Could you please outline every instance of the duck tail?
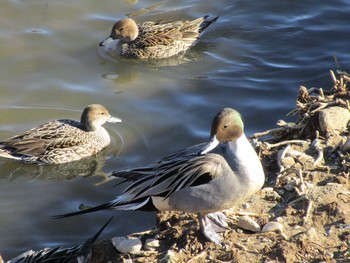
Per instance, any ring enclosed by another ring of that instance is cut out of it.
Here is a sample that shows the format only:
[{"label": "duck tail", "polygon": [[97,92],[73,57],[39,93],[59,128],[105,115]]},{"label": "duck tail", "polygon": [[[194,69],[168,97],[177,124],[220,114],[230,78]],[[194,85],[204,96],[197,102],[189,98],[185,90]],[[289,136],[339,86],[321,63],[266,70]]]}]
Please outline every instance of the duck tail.
[{"label": "duck tail", "polygon": [[90,238],[86,240],[82,246],[81,251],[84,251],[84,253],[86,249],[90,249],[91,245],[95,242],[100,235],[110,222],[112,221],[113,217],[111,217],[101,228],[95,235]]},{"label": "duck tail", "polygon": [[219,17],[220,16],[217,16],[214,18],[210,20],[208,15],[204,16],[203,17],[203,22],[201,23],[199,32],[200,34],[204,32],[209,26],[216,22]]},{"label": "duck tail", "polygon": [[154,206],[152,204],[150,197],[145,198],[141,200],[132,202],[122,202],[123,196],[119,196],[114,200],[104,204],[93,207],[83,210],[64,214],[51,216],[53,217],[51,218],[58,219],[74,216],[102,210],[135,210],[150,211],[154,211],[156,210]]},{"label": "duck tail", "polygon": [[0,142],[0,157],[6,158],[10,159],[21,160],[21,159],[20,155],[14,154],[10,152],[12,151],[7,150],[5,145],[2,144],[2,142]]},{"label": "duck tail", "polygon": [[78,215],[85,214],[98,211],[103,210],[113,209],[113,202],[108,202],[110,203],[107,203],[93,207],[79,211],[69,213],[58,215],[53,215],[52,218],[57,219],[58,219],[75,216]]}]

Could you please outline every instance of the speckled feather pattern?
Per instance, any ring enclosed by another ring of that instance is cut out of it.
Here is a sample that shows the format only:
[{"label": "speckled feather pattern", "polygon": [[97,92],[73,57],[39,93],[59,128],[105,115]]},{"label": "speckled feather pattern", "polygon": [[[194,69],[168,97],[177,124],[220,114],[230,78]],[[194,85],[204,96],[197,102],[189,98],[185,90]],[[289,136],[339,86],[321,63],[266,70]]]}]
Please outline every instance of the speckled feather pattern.
[{"label": "speckled feather pattern", "polygon": [[217,17],[209,21],[207,16],[202,17],[191,21],[169,21],[147,22],[138,24],[139,33],[137,38],[133,41],[129,42],[119,41],[116,47],[118,53],[124,57],[140,59],[157,59],[170,57],[185,51],[197,43],[202,33],[213,23],[217,20]]},{"label": "speckled feather pattern", "polygon": [[84,110],[82,117],[84,123],[93,127],[90,131],[80,122],[72,120],[66,119],[55,120],[38,126],[6,140],[0,142],[0,156],[15,159],[25,163],[52,164],[66,163],[88,157],[101,151],[109,145],[110,139],[108,132],[101,126],[106,122],[120,122],[120,120],[109,115],[108,111],[101,105],[91,105]]},{"label": "speckled feather pattern", "polygon": [[90,156],[99,152],[109,145],[110,141],[109,136],[105,136],[107,132],[102,126],[97,131],[87,132],[80,128],[80,123],[72,120],[63,119],[61,120],[52,121],[34,128],[24,133],[18,135],[0,143],[5,146],[4,151],[11,153],[11,148],[17,148],[16,152],[19,157],[21,155],[21,161],[29,163],[50,163],[54,164],[59,163],[63,163],[76,160]]}]

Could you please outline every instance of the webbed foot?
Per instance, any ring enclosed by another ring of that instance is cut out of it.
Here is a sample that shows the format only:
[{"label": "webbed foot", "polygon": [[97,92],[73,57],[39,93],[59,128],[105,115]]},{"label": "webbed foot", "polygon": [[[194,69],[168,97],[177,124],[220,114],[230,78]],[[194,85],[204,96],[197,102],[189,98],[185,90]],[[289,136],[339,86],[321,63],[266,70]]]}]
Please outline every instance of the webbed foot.
[{"label": "webbed foot", "polygon": [[223,213],[219,212],[215,213],[212,213],[204,215],[199,214],[200,227],[202,232],[207,239],[214,243],[220,246],[222,238],[221,237],[217,232],[223,232],[227,230],[228,228],[226,217]]}]

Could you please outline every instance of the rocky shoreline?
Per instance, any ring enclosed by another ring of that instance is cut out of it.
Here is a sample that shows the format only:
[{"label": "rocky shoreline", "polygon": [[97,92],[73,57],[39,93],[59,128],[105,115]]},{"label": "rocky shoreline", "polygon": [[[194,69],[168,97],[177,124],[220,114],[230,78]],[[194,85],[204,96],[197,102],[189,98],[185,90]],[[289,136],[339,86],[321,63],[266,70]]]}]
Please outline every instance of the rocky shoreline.
[{"label": "rocky shoreline", "polygon": [[134,234],[128,238],[139,239],[137,250],[128,253],[119,253],[109,240],[102,240],[93,245],[90,263],[105,262],[309,262],[350,262],[350,187],[349,178],[350,158],[349,123],[350,117],[349,104],[350,94],[348,90],[349,74],[339,71],[330,71],[334,86],[328,89],[300,87],[295,109],[289,114],[298,116],[297,122],[287,123],[281,120],[276,123],[278,127],[264,132],[254,134],[251,139],[260,155],[267,177],[264,187],[258,194],[239,207],[225,212],[230,221],[231,230],[224,233],[224,244],[220,246],[208,242],[197,229],[196,215],[172,212],[159,213],[157,217],[157,228],[143,233]]}]

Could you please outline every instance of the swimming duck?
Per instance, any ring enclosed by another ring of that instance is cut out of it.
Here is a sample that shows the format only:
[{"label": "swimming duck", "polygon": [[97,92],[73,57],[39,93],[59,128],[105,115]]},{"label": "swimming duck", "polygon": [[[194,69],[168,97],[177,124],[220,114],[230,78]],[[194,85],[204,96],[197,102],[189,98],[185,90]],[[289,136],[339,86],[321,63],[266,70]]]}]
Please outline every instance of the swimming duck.
[{"label": "swimming duck", "polygon": [[108,146],[110,142],[110,137],[108,133],[102,126],[105,122],[113,122],[111,123],[121,122],[121,120],[110,115],[108,111],[104,106],[97,104],[93,104],[86,107],[82,114],[80,122],[74,120],[64,119],[56,120],[40,125],[20,134],[6,140],[0,142],[0,156],[17,160],[25,163],[48,164],[56,164],[69,162],[78,160],[82,158],[90,156],[99,152]]},{"label": "swimming duck", "polygon": [[191,21],[169,21],[147,22],[137,24],[132,18],[125,18],[115,23],[112,29],[110,36],[100,43],[100,46],[105,46],[115,40],[119,40],[112,49],[116,51],[116,53],[127,58],[146,59],[157,59],[170,57],[188,49],[196,44],[204,31],[219,18],[208,19],[209,16],[204,16]]},{"label": "swimming duck", "polygon": [[241,116],[236,110],[229,108],[224,108],[214,117],[211,128],[211,140],[206,144],[201,144],[190,147],[166,157],[159,162],[146,167],[114,172],[113,175],[131,183],[120,196],[110,202],[85,210],[54,217],[59,218],[106,209],[121,210],[154,210],[163,211],[168,210],[192,213],[198,213],[199,217],[200,227],[204,235],[211,241],[217,244],[221,244],[221,237],[217,232],[227,230],[226,216],[219,211],[232,207],[242,202],[255,193],[263,186],[265,178],[264,172],[259,158],[244,133],[243,122]]},{"label": "swimming duck", "polygon": [[112,219],[111,217],[94,236],[86,240],[83,245],[81,245],[69,248],[58,247],[52,248],[45,248],[38,251],[29,250],[14,258],[6,262],[8,263],[61,263],[83,263],[90,262],[89,260],[91,256],[91,247],[95,242],[99,236],[106,227]]}]

